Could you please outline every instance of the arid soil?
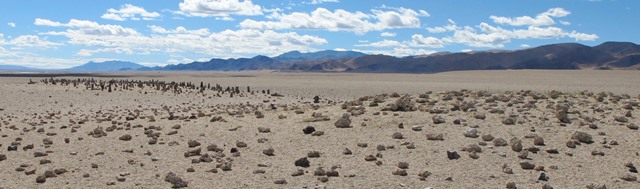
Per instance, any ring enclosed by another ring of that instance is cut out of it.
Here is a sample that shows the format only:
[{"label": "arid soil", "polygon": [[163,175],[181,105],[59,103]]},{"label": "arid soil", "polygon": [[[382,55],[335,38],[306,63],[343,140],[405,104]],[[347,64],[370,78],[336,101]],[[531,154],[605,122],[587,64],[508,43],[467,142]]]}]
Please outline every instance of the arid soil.
[{"label": "arid soil", "polygon": [[355,188],[640,188],[636,166],[640,164],[639,106],[640,100],[640,73],[632,71],[590,71],[506,70],[502,71],[474,71],[419,75],[409,74],[228,72],[130,72],[81,75],[26,75],[4,74],[0,81],[0,187],[9,188]]}]

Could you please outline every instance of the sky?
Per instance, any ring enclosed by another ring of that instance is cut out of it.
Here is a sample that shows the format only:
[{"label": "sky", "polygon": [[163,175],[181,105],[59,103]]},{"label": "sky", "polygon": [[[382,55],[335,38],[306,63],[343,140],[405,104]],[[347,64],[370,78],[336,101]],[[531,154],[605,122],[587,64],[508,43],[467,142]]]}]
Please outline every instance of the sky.
[{"label": "sky", "polygon": [[37,68],[67,68],[91,61],[122,60],[134,62],[149,66],[206,61],[213,58],[229,58],[252,57],[258,55],[275,56],[290,51],[312,52],[322,50],[352,50],[372,54],[383,54],[395,56],[426,55],[438,52],[459,52],[502,49],[515,50],[555,43],[578,43],[593,46],[609,41],[624,41],[640,43],[640,1],[634,0],[380,0],[374,1],[352,0],[304,0],[300,1],[232,0],[103,0],[96,1],[76,0],[52,1],[48,0],[22,0],[18,1],[2,1],[0,7],[0,64],[18,65]]}]

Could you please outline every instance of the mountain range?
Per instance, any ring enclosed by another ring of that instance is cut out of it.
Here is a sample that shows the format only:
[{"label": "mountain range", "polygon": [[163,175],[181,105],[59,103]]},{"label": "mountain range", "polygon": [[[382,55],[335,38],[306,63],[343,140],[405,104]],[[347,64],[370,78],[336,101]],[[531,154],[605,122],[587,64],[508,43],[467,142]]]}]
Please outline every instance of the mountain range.
[{"label": "mountain range", "polygon": [[[629,69],[640,70],[640,45],[629,42],[606,42],[596,46],[588,46],[576,43],[563,43],[553,44],[519,50],[495,50],[462,52],[458,53],[442,52],[426,55],[402,57],[397,57],[386,55],[370,55],[354,51],[339,51],[329,50],[303,53],[298,51],[292,51],[273,57],[259,55],[251,58],[241,58],[223,59],[215,58],[205,62],[195,62],[154,67],[147,67],[131,62],[121,61],[93,62],[60,71],[78,71],[101,72],[133,70],[141,71],[154,70],[190,70],[201,71],[208,70],[222,71],[265,70],[315,72],[365,72],[388,73],[432,73],[449,71],[470,70],[528,69]],[[35,70],[31,68],[0,65],[0,70]]]},{"label": "mountain range", "polygon": [[322,51],[310,53],[303,53],[296,51],[289,52],[275,57],[258,56],[251,58],[227,59],[215,59],[205,62],[195,62],[186,64],[170,65],[163,67],[146,68],[149,70],[220,70],[224,71],[239,70],[263,70],[300,71],[327,71],[405,73],[429,73],[464,70],[529,69],[640,69],[640,45],[628,42],[607,42],[592,47],[576,43],[565,43],[553,44],[513,51],[499,50],[452,53],[444,52],[421,56],[396,57],[387,55],[369,55],[352,51]]}]

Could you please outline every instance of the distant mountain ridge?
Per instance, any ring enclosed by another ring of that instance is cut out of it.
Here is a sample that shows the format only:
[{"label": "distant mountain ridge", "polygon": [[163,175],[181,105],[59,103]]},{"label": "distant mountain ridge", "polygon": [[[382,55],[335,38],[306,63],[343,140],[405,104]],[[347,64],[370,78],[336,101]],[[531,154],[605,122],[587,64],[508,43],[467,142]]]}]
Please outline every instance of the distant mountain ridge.
[{"label": "distant mountain ridge", "polygon": [[297,51],[288,52],[275,57],[258,56],[251,58],[227,59],[215,59],[205,62],[197,62],[151,68],[146,70],[218,70],[222,71],[245,70],[266,70],[294,71],[365,72],[412,73],[429,73],[464,70],[528,69],[640,69],[640,46],[634,43],[626,42],[606,42],[599,45],[592,47],[576,43],[563,43],[553,44],[519,50],[496,50],[465,52],[457,53],[444,52],[426,55],[403,57],[397,57],[386,55],[368,55],[360,52],[350,51],[323,51],[304,53]]},{"label": "distant mountain ridge", "polygon": [[29,67],[14,65],[0,65],[0,71],[31,71],[40,70],[38,69]]},{"label": "distant mountain ridge", "polygon": [[139,64],[131,62],[125,61],[121,61],[113,60],[115,61],[95,62],[92,61],[82,65],[73,67],[66,70],[75,71],[94,71],[109,72],[114,71],[131,70],[135,70],[140,69],[146,67]]},{"label": "distant mountain ridge", "polygon": [[397,57],[386,55],[369,55],[361,52],[328,50],[313,52],[306,52],[292,51],[273,57],[259,55],[251,58],[237,58],[225,59],[215,58],[208,61],[186,63],[152,67],[146,67],[132,62],[122,61],[91,62],[67,69],[57,70],[38,69],[11,65],[0,65],[0,70],[7,71],[70,71],[93,72],[106,72],[132,70],[142,71],[153,70],[163,71],[180,70],[205,71],[205,70],[222,71],[267,70],[309,72],[364,72],[387,73],[431,73],[451,71],[470,70],[528,69],[625,69],[640,70],[640,45],[629,42],[605,42],[599,45],[592,47],[576,43],[562,43],[545,45],[519,50],[495,50],[464,52],[455,53],[449,52],[441,52],[428,55],[422,55],[403,57]]}]

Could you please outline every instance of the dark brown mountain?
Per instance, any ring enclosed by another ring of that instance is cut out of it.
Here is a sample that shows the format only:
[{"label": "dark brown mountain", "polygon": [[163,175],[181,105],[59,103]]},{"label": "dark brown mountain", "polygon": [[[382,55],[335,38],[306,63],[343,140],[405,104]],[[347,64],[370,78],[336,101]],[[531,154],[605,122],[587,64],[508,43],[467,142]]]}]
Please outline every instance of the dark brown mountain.
[{"label": "dark brown mountain", "polygon": [[368,55],[351,51],[324,51],[308,53],[302,53],[295,51],[289,52],[272,58],[264,56],[258,56],[251,58],[227,59],[213,59],[207,62],[195,62],[186,64],[170,65],[163,67],[149,68],[153,70],[261,70],[265,69],[286,71],[290,71],[367,72],[412,73],[429,73],[464,70],[526,69],[640,69],[640,45],[628,42],[606,42],[599,45],[592,47],[576,43],[560,43],[513,51],[500,50],[467,52],[463,53],[438,53],[425,56],[397,57],[385,55]]}]

